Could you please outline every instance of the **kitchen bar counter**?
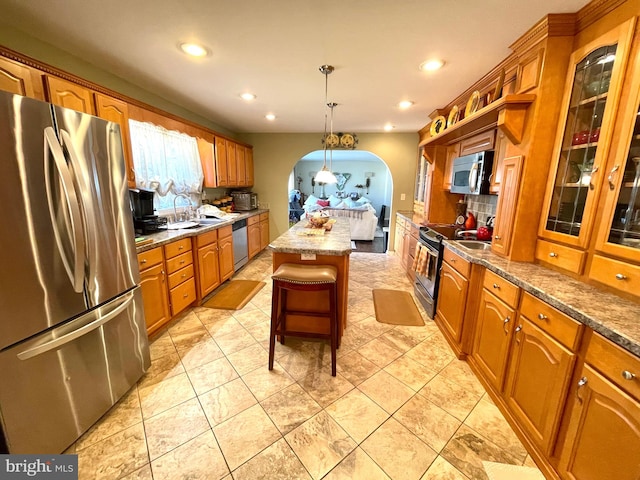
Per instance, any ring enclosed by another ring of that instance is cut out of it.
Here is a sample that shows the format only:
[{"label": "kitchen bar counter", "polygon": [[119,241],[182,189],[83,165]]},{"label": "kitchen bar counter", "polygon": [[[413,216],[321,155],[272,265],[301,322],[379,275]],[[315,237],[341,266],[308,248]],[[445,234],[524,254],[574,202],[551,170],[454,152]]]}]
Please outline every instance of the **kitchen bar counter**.
[{"label": "kitchen bar counter", "polygon": [[640,357],[640,305],[577,280],[558,272],[533,263],[513,262],[487,251],[471,250],[454,241],[445,241],[445,245],[453,251],[472,263],[480,264],[576,320],[586,325],[618,345]]},{"label": "kitchen bar counter", "polygon": [[[306,230],[307,220],[302,220],[281,235],[270,244],[269,248],[273,253],[273,272],[283,263],[290,263],[306,265],[331,265],[336,267],[338,271],[337,287],[338,291],[338,304],[339,338],[346,326],[348,301],[349,257],[352,251],[351,247],[350,228],[348,219],[338,218],[331,230],[326,232],[322,235],[302,235]],[[326,310],[328,299],[325,292],[302,292],[290,291],[287,296],[288,308],[300,310]],[[321,333],[329,333],[329,325],[326,318],[318,317],[304,317],[292,315],[287,317],[287,326],[302,331]]]},{"label": "kitchen bar counter", "polygon": [[222,222],[211,225],[203,225],[194,228],[174,230],[162,230],[158,232],[143,235],[143,237],[152,239],[152,243],[148,243],[136,247],[137,253],[139,253],[164,245],[183,238],[192,237],[199,235],[203,233],[223,227],[227,225],[231,225],[236,221],[248,218],[260,214],[270,211],[266,209],[257,209],[252,211],[236,212],[240,215],[232,220],[226,220]]}]

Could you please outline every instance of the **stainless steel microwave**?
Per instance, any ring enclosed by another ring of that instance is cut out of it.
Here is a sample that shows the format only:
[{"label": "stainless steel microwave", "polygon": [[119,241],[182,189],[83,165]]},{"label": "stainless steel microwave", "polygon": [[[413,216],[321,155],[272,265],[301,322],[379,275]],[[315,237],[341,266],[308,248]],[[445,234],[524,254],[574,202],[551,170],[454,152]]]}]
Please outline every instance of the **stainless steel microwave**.
[{"label": "stainless steel microwave", "polygon": [[234,204],[234,210],[239,211],[248,211],[253,210],[258,208],[258,198],[256,193],[248,192],[231,192]]},{"label": "stainless steel microwave", "polygon": [[450,191],[453,193],[473,195],[485,194],[489,194],[490,178],[492,171],[493,159],[494,151],[483,151],[477,153],[456,158],[453,162],[451,182],[451,187]]}]

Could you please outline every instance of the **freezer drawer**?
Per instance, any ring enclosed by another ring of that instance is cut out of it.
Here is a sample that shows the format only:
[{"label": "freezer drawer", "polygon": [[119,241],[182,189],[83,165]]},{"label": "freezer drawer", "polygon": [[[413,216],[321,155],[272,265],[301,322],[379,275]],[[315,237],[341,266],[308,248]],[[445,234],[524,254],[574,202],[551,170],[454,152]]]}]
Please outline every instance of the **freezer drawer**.
[{"label": "freezer drawer", "polygon": [[53,330],[0,352],[0,420],[4,436],[10,453],[34,454],[39,453],[61,453],[95,422],[131,388],[150,366],[150,360],[140,287],[135,288],[98,308]]}]

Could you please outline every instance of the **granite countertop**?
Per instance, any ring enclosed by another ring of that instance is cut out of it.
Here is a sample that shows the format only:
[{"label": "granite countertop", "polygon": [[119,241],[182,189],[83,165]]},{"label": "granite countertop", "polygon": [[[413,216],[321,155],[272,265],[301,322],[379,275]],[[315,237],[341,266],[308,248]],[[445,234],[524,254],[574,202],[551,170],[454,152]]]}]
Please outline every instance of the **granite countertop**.
[{"label": "granite countertop", "polygon": [[444,241],[445,245],[453,251],[472,263],[480,264],[576,320],[590,327],[595,331],[637,356],[640,356],[640,304],[631,301],[607,292],[563,274],[536,264],[523,262],[514,262],[487,251],[473,250],[466,248],[456,241]]},{"label": "granite countertop", "polygon": [[183,238],[192,237],[232,224],[236,221],[248,218],[260,214],[270,211],[266,209],[256,209],[256,210],[241,212],[234,212],[241,214],[232,220],[226,220],[222,222],[211,225],[204,225],[194,228],[175,230],[164,230],[154,233],[142,235],[146,238],[151,238],[153,242],[136,247],[137,254],[172,242]]},{"label": "granite countertop", "polygon": [[322,235],[304,235],[308,222],[305,218],[299,222],[281,235],[268,246],[275,253],[284,253],[307,254],[330,255],[339,256],[350,255],[352,251],[351,244],[350,226],[347,218],[337,218],[331,230],[326,232]]}]

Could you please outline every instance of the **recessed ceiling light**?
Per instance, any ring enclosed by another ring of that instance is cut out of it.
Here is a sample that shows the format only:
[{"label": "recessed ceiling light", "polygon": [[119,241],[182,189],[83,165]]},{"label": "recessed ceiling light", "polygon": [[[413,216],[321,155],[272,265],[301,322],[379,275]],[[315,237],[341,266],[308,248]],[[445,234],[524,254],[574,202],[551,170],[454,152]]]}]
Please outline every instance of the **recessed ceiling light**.
[{"label": "recessed ceiling light", "polygon": [[414,102],[408,100],[404,100],[404,101],[399,102],[398,106],[402,109],[407,109],[414,105]]},{"label": "recessed ceiling light", "polygon": [[247,101],[255,100],[258,97],[254,94],[250,93],[243,93],[239,96],[243,99]]},{"label": "recessed ceiling light", "polygon": [[274,121],[276,118],[276,116],[275,115],[270,113],[270,114],[265,115],[265,118],[270,121]]},{"label": "recessed ceiling light", "polygon": [[388,132],[392,130],[393,130],[394,126],[388,123],[384,126],[384,130]]},{"label": "recessed ceiling light", "polygon": [[193,43],[180,43],[180,48],[183,52],[191,56],[198,57],[203,57],[208,55],[208,50],[204,47],[200,45]]},{"label": "recessed ceiling light", "polygon": [[434,59],[423,62],[420,66],[420,70],[427,71],[434,71],[439,69],[443,66],[445,62],[442,60],[437,59]]}]

